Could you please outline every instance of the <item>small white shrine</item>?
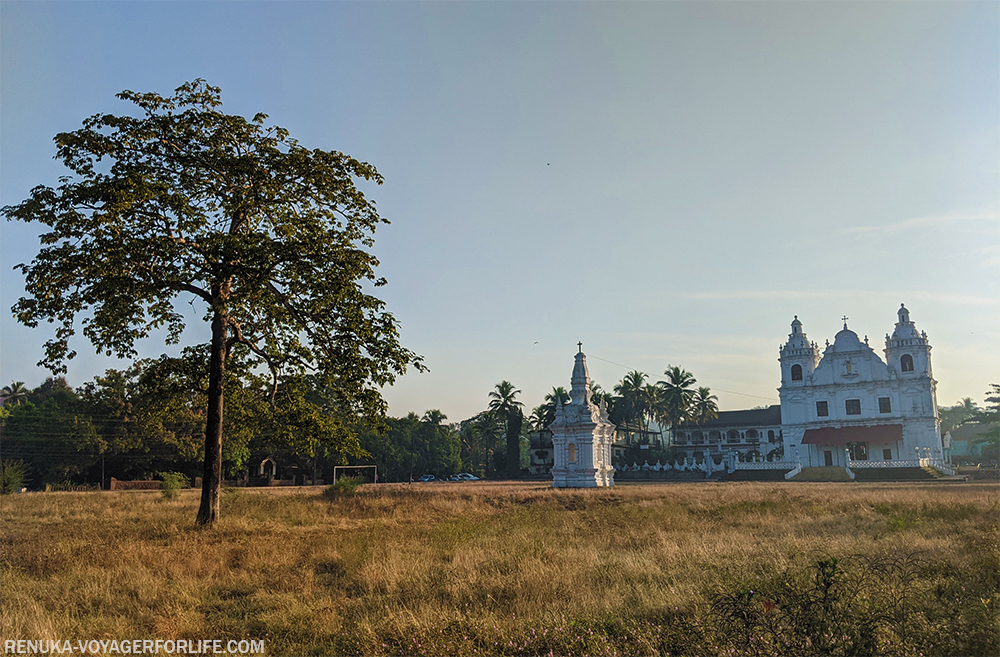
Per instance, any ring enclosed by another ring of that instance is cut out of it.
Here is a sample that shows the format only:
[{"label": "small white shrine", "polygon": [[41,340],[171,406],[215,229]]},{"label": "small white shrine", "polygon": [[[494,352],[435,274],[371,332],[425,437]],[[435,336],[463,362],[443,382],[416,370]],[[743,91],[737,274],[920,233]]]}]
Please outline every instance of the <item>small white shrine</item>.
[{"label": "small white shrine", "polygon": [[550,426],[554,453],[553,476],[553,488],[588,488],[614,485],[614,469],[611,463],[611,448],[614,438],[614,425],[609,421],[606,404],[602,401],[599,407],[591,402],[590,379],[585,356],[579,343],[580,350],[576,355],[571,381],[570,402],[555,409],[555,420]]}]

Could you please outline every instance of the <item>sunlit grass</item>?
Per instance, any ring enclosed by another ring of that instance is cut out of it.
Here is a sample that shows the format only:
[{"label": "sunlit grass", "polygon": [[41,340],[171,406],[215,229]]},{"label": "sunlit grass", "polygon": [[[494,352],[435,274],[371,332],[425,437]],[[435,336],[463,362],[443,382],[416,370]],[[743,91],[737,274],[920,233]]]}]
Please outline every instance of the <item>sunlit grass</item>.
[{"label": "sunlit grass", "polygon": [[[916,573],[905,590],[907,619],[883,618],[867,637],[881,654],[974,654],[997,651],[998,523],[1000,489],[994,484],[719,483],[631,486],[597,490],[554,490],[542,484],[365,485],[355,495],[325,496],[318,490],[232,490],[223,495],[222,519],[208,531],[195,528],[196,490],[166,500],[157,492],[26,494],[1,499],[0,591],[3,638],[266,638],[268,654],[594,654],[765,654],[786,637],[794,641],[783,652],[811,654],[794,640],[818,641],[800,619],[733,630],[732,610],[718,602],[741,591],[758,591],[740,598],[763,624],[784,611],[781,586],[809,593],[818,561],[840,558],[843,583],[860,576],[860,563],[913,555]],[[882,604],[887,591],[873,589],[865,605]]]}]

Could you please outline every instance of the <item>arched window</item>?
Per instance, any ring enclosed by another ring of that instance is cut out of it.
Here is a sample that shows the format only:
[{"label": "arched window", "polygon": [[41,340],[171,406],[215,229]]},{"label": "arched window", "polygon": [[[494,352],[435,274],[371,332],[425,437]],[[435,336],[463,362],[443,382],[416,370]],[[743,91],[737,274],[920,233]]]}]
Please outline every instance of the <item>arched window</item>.
[{"label": "arched window", "polygon": [[739,432],[736,430],[730,430],[727,435],[729,443],[735,443],[739,442],[740,437],[739,436]]},{"label": "arched window", "polygon": [[576,463],[577,459],[577,452],[575,444],[568,444],[568,461],[571,463]]},{"label": "arched window", "polygon": [[900,359],[901,371],[906,372],[912,372],[914,368],[912,356],[908,354],[904,354]]},{"label": "arched window", "polygon": [[[791,379],[794,381],[803,381],[802,371],[802,367],[798,364],[794,364],[791,369]],[[912,370],[912,363],[911,368]]]},{"label": "arched window", "polygon": [[768,430],[768,441],[770,442],[774,442],[775,440],[775,434],[773,430]]}]

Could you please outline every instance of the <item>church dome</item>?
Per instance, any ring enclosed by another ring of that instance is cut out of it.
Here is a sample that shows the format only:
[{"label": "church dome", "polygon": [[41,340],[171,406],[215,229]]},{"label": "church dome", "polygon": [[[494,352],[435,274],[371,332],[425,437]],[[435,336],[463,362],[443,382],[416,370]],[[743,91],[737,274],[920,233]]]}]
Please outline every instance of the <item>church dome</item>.
[{"label": "church dome", "polygon": [[858,351],[864,349],[864,345],[860,340],[855,332],[845,327],[845,328],[836,334],[832,350],[838,352]]},{"label": "church dome", "polygon": [[902,303],[900,308],[897,312],[899,320],[896,325],[892,337],[895,340],[915,339],[921,337],[914,324],[909,317],[909,312]]}]

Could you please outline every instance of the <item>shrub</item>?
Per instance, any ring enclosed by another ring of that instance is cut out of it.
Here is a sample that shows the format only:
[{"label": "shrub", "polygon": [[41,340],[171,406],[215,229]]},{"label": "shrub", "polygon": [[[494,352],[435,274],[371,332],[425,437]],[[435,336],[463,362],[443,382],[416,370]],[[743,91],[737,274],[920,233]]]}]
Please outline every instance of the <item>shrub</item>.
[{"label": "shrub", "polygon": [[328,487],[324,492],[324,496],[330,499],[339,497],[352,495],[356,493],[357,489],[365,483],[364,478],[357,476],[350,476],[348,477],[342,477]]},{"label": "shrub", "polygon": [[181,473],[173,472],[160,472],[160,477],[162,478],[161,491],[164,498],[171,499],[175,497],[178,493],[179,489],[188,487],[189,482],[187,476]]},{"label": "shrub", "polygon": [[0,494],[10,494],[21,490],[26,475],[26,468],[22,460],[5,460],[0,462]]}]

